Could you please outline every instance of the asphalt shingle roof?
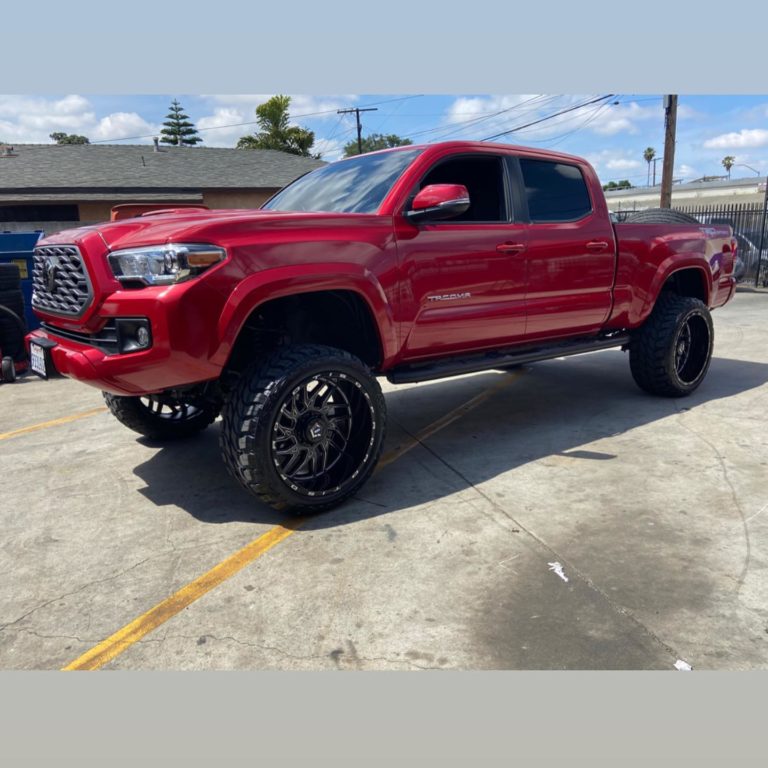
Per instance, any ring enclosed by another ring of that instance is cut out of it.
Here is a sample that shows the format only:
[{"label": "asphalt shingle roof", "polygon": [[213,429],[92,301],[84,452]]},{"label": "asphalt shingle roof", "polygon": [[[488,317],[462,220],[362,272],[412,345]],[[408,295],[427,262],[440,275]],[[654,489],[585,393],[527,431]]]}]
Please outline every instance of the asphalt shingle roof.
[{"label": "asphalt shingle roof", "polygon": [[249,189],[280,188],[307,172],[324,165],[322,161],[272,150],[256,150],[191,147],[162,147],[158,152],[150,145],[14,145],[14,157],[0,157],[0,193],[46,191],[82,189],[162,189]]}]

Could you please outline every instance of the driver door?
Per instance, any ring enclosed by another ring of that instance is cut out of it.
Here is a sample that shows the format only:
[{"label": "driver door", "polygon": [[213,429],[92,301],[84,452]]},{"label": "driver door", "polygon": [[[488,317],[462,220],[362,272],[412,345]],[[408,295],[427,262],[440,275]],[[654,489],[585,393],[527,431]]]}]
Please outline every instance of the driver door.
[{"label": "driver door", "polygon": [[525,254],[527,233],[524,225],[515,221],[505,164],[501,156],[491,151],[442,157],[423,177],[416,192],[431,184],[463,184],[469,192],[470,206],[465,213],[449,220],[408,223],[398,229],[398,256],[402,279],[401,308],[404,360],[445,355],[513,343],[524,336],[526,324],[525,304],[526,268]]}]

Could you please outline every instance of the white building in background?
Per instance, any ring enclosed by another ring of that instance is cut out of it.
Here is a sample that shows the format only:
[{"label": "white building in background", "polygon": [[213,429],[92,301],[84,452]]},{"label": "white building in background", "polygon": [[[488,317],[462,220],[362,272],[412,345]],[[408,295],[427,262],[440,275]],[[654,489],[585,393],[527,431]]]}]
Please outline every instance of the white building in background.
[{"label": "white building in background", "polygon": [[[766,187],[766,176],[740,179],[728,180],[700,181],[672,185],[672,206],[712,206],[724,204],[743,203],[753,204],[764,202]],[[610,212],[626,210],[639,210],[658,207],[660,199],[660,185],[652,187],[638,187],[604,192]]]}]

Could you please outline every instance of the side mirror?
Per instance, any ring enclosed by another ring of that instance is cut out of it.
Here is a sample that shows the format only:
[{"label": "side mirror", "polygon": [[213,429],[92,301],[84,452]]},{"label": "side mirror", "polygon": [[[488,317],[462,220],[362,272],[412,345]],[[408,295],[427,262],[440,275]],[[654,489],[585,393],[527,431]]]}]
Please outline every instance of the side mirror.
[{"label": "side mirror", "polygon": [[462,214],[469,208],[470,200],[468,190],[464,185],[456,184],[433,184],[425,187],[415,196],[410,210],[406,212],[407,218],[412,221],[449,219]]}]

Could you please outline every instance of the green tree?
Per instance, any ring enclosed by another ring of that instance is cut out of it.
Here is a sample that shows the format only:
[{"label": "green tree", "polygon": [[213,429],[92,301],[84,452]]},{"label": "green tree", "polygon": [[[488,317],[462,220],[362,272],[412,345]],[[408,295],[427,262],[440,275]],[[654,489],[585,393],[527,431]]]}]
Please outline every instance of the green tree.
[{"label": "green tree", "polygon": [[623,189],[629,189],[633,188],[633,187],[629,180],[625,179],[618,182],[613,181],[609,181],[607,184],[603,185],[603,190],[607,191]]},{"label": "green tree", "polygon": [[174,99],[171,104],[166,119],[160,132],[160,142],[171,145],[178,146],[193,146],[202,141],[203,141],[194,125],[189,119],[188,115],[185,114],[182,107],[178,101]]},{"label": "green tree", "polygon": [[284,95],[275,95],[266,102],[258,106],[255,111],[258,124],[260,131],[252,135],[247,135],[240,138],[236,146],[241,149],[272,149],[302,156],[311,156],[310,151],[314,143],[314,132],[304,128],[290,125],[290,118],[289,109],[291,98]]},{"label": "green tree", "polygon": [[89,139],[85,136],[73,134],[67,134],[63,132],[56,132],[49,134],[50,138],[60,145],[85,144],[90,144]]},{"label": "green tree", "polygon": [[[362,138],[362,153],[366,153],[388,148],[402,146],[410,145],[414,142],[407,138],[402,138],[394,134],[385,135],[374,133],[366,137]],[[357,140],[355,139],[344,146],[344,157],[350,157],[359,154]]]},{"label": "green tree", "polygon": [[723,166],[726,170],[728,175],[729,180],[731,176],[731,169],[735,163],[735,156],[726,156],[721,161]]},{"label": "green tree", "polygon": [[654,148],[649,147],[644,150],[643,156],[648,165],[648,169],[647,186],[650,186],[650,173],[651,163],[656,156],[656,152]]}]

